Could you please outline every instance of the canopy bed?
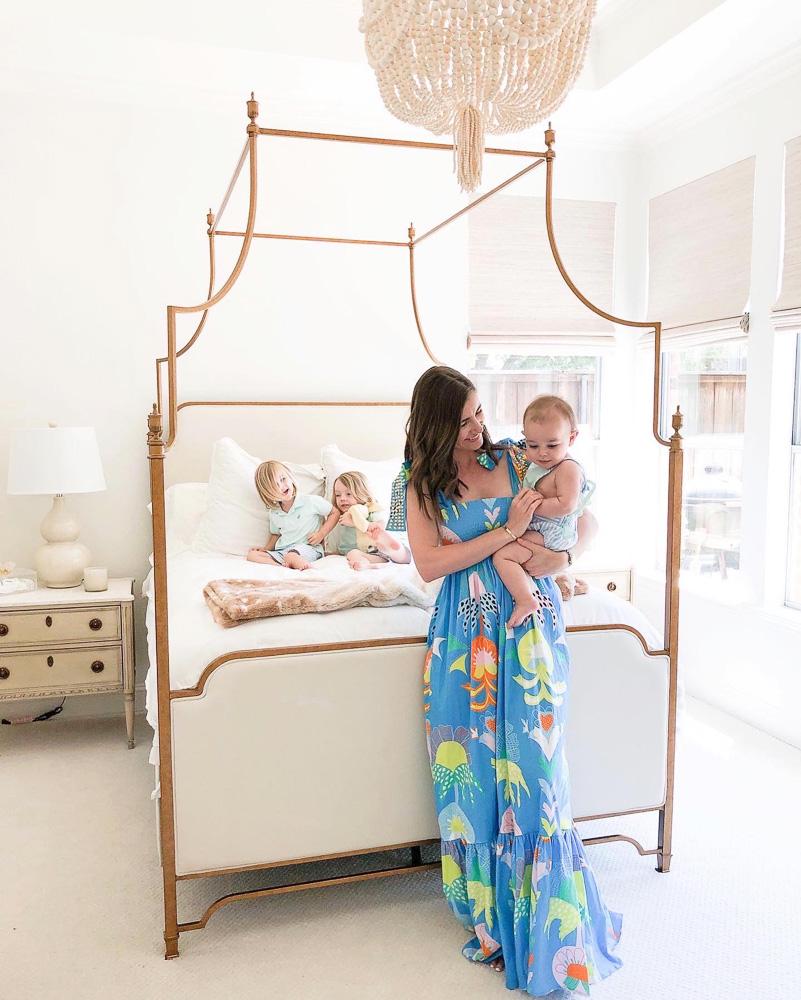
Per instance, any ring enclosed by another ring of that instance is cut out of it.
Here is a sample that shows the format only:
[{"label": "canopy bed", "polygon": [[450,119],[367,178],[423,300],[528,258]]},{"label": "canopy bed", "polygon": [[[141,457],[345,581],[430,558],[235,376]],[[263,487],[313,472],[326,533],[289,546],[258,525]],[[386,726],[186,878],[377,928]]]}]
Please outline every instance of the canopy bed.
[{"label": "canopy bed", "polygon": [[[167,307],[167,354],[157,360],[157,401],[148,419],[154,567],[147,586],[150,654],[149,716],[156,730],[159,824],[164,893],[166,958],[177,957],[179,933],[203,927],[218,908],[234,900],[439,867],[422,859],[423,848],[439,840],[424,739],[420,678],[424,668],[428,614],[423,607],[354,608],[330,613],[323,631],[315,614],[253,622],[232,630],[215,626],[199,595],[211,575],[257,576],[262,567],[193,557],[190,526],[184,544],[177,544],[177,496],[191,493],[199,517],[205,506],[210,457],[220,438],[229,437],[254,454],[279,455],[300,463],[317,463],[325,436],[370,462],[401,454],[407,402],[309,402],[198,400],[179,397],[178,362],[199,338],[211,309],[235,286],[254,239],[301,240],[400,248],[408,254],[411,300],[418,335],[428,356],[437,364],[423,331],[415,289],[415,249],[443,227],[539,166],[546,165],[546,228],[554,260],[570,289],[589,308],[614,323],[653,330],[655,341],[653,434],[669,452],[664,639],[653,634],[643,616],[617,596],[591,612],[567,611],[573,676],[569,750],[576,821],[657,812],[657,845],[648,849],[624,834],[589,838],[587,843],[629,840],[642,855],[656,855],[659,872],[670,866],[677,692],[678,573],[682,458],[679,414],[670,441],[659,430],[660,324],[624,320],[599,310],[574,286],[561,261],[551,218],[555,133],[547,129],[544,152],[488,148],[485,153],[522,159],[525,167],[421,236],[410,226],[406,240],[374,241],[256,232],[258,139],[281,136],[303,140],[392,146],[451,152],[448,144],[286,131],[258,126],[258,105],[251,94],[247,140],[217,217],[208,214],[210,277],[207,300],[197,305]],[[393,849],[407,851],[408,865],[238,892],[217,899],[198,920],[178,922],[177,886],[183,880],[339,857],[363,856]],[[240,232],[220,229],[223,214],[246,163],[250,186],[246,228]],[[224,283],[215,292],[215,240],[225,237],[242,239],[239,256]],[[613,732],[597,709],[611,687],[631,724]],[[182,347],[177,343],[176,316],[201,312],[198,328]]]}]

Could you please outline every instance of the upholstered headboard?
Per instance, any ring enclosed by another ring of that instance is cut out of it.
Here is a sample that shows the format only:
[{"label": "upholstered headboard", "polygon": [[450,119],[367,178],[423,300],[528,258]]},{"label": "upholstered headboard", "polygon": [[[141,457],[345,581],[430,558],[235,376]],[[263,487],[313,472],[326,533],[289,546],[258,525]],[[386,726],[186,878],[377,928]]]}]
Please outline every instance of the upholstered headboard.
[{"label": "upholstered headboard", "polygon": [[212,446],[219,438],[230,437],[255,457],[305,463],[318,463],[323,445],[335,443],[345,452],[359,458],[374,460],[402,457],[409,409],[408,403],[280,403],[187,403],[179,408],[176,440],[165,460],[165,486],[186,482],[203,482],[209,479]]}]

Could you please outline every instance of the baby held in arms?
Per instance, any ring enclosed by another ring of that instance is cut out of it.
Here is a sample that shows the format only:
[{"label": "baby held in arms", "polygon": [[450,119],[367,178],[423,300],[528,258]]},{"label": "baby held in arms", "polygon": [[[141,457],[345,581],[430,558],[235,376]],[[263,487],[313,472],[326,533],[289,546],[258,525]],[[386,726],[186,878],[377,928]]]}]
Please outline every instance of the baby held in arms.
[{"label": "baby held in arms", "polygon": [[377,516],[383,509],[376,500],[372,488],[364,475],[357,471],[344,473],[335,480],[333,492],[334,504],[340,514],[339,525],[338,552],[346,557],[349,565],[355,570],[375,568],[389,562],[410,563],[411,557],[409,549],[385,530],[386,521]]},{"label": "baby held in arms", "polygon": [[[560,397],[552,395],[540,395],[531,402],[524,413],[523,423],[526,457],[530,463],[522,487],[532,489],[538,502],[527,531],[540,533],[547,549],[567,552],[568,566],[572,564],[571,549],[578,539],[577,519],[594,492],[595,485],[587,480],[582,466],[568,453],[578,434],[575,415],[570,405]],[[522,566],[531,556],[529,548],[515,541],[503,547],[493,557],[495,568],[515,601],[515,609],[507,624],[511,627],[521,624],[537,610],[537,602],[532,592],[531,579]],[[539,539],[531,538],[528,544],[537,543]],[[528,532],[521,537],[528,539]]]},{"label": "baby held in arms", "polygon": [[269,511],[269,537],[263,548],[253,547],[248,551],[247,560],[261,563],[276,562],[290,569],[305,570],[315,561],[323,556],[322,542],[339,521],[340,513],[330,502],[319,496],[298,493],[297,485],[287,467],[276,461],[268,461],[260,464],[256,471],[255,482],[259,494]]}]

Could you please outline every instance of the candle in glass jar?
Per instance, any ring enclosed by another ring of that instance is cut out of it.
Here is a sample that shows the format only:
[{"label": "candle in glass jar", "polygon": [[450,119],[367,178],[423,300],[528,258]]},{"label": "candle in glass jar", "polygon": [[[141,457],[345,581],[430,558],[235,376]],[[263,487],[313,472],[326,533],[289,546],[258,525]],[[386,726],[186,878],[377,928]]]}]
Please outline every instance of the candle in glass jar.
[{"label": "candle in glass jar", "polygon": [[84,568],[84,589],[88,592],[99,592],[108,590],[108,571],[106,567],[96,566]]}]

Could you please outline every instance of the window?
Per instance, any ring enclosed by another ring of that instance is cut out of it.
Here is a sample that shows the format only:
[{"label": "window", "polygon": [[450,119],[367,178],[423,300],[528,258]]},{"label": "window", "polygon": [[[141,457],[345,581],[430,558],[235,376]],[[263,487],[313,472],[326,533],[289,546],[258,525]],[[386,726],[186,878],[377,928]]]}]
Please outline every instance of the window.
[{"label": "window", "polygon": [[747,340],[729,340],[722,343],[674,349],[663,353],[661,425],[663,437],[672,435],[671,415],[679,405],[683,415],[684,474],[682,510],[682,571],[714,583],[731,582],[739,575],[742,502],[742,460],[747,362]]},{"label": "window", "polygon": [[801,333],[797,337],[795,389],[791,455],[791,485],[786,597],[784,602],[790,607],[801,609]]},{"label": "window", "polygon": [[469,351],[469,371],[483,405],[487,424],[496,440],[508,437],[519,439],[522,434],[522,417],[528,403],[537,395],[545,393],[563,396],[573,408],[579,425],[588,425],[593,439],[599,438],[601,356],[595,354],[554,356],[530,353],[510,353],[483,347]]}]

